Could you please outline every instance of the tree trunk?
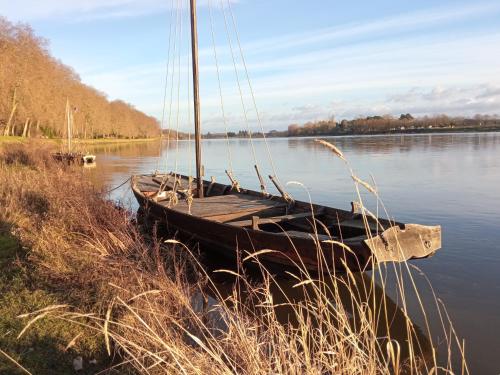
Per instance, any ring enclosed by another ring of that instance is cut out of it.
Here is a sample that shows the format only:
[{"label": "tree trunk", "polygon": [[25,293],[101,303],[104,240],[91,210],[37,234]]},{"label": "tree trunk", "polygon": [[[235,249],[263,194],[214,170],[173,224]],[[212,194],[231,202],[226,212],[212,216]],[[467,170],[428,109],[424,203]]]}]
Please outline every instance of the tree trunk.
[{"label": "tree trunk", "polygon": [[30,118],[27,118],[25,122],[23,130],[22,137],[27,137],[28,128],[30,123]]},{"label": "tree trunk", "polygon": [[5,129],[4,130],[4,136],[8,136],[11,130],[11,125],[15,112],[17,108],[16,95],[17,97],[17,88],[15,88],[14,91],[12,102],[12,107],[10,115]]},{"label": "tree trunk", "polygon": [[[31,131],[33,123],[34,122],[30,122],[28,129],[27,137],[30,138],[31,138]],[[37,121],[38,123],[38,120]]]},{"label": "tree trunk", "polygon": [[8,136],[9,135],[11,131],[12,121],[17,107],[17,103],[14,103],[5,129],[4,130],[4,136]]}]

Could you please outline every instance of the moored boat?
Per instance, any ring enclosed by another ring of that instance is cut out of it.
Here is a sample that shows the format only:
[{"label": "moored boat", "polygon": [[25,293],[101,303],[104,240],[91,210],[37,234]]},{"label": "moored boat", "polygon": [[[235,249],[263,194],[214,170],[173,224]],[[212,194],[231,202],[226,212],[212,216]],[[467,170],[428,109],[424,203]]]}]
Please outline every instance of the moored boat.
[{"label": "moored boat", "polygon": [[[240,251],[244,259],[258,259],[264,262],[287,266],[300,266],[312,271],[333,270],[365,270],[377,263],[394,261],[398,262],[431,256],[441,245],[441,230],[439,226],[427,226],[394,222],[372,216],[360,205],[353,203],[350,211],[294,200],[280,185],[267,143],[266,147],[274,175],[269,177],[281,196],[271,195],[267,193],[252,143],[255,170],[261,187],[261,192],[241,188],[232,171],[231,154],[228,149],[229,171],[226,171],[231,184],[227,185],[203,180],[198,57],[196,10],[196,0],[190,0],[191,45],[196,173],[196,178],[182,175],[177,171],[167,174],[136,175],[131,178],[132,190],[145,214],[163,222],[174,232],[228,256],[237,257]],[[223,119],[226,125],[218,65],[215,55]],[[246,74],[258,121],[262,125],[259,116],[248,74]],[[344,160],[342,153],[333,145],[328,147]],[[247,108],[242,104],[245,120],[247,117]],[[262,126],[263,139],[267,140]],[[242,52],[241,59],[246,70]],[[251,131],[247,130],[251,142]],[[214,40],[214,56],[216,51]]]},{"label": "moored boat", "polygon": [[65,113],[67,129],[67,151],[65,152],[60,151],[52,154],[52,155],[55,160],[67,163],[68,165],[75,164],[83,164],[83,165],[95,163],[96,156],[88,153],[74,152],[72,146],[72,134],[74,126],[73,111],[71,107],[68,99],[67,98]]},{"label": "moored boat", "polygon": [[255,254],[265,263],[304,267],[314,272],[323,267],[329,270],[361,270],[370,269],[376,263],[393,261],[400,262],[411,259],[428,257],[441,247],[441,230],[439,226],[427,226],[415,224],[407,224],[372,218],[357,211],[357,204],[352,204],[353,209],[349,211],[298,201],[291,203],[280,196],[269,196],[255,191],[243,189],[238,191],[231,186],[209,181],[203,181],[206,196],[189,201],[190,193],[188,176],[164,175],[137,175],[132,177],[131,185],[134,195],[147,214],[165,223],[170,231],[177,232],[185,239],[192,239],[211,249],[230,257],[236,257],[238,251],[242,251],[244,256]]}]

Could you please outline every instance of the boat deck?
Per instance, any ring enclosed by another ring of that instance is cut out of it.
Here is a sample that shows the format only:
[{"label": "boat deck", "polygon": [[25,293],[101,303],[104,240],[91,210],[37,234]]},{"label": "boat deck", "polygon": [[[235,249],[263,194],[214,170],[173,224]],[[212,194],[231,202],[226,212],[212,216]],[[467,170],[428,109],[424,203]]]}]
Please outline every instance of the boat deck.
[{"label": "boat deck", "polygon": [[153,177],[148,175],[141,175],[136,177],[137,178],[136,183],[137,188],[142,192],[157,192],[159,188],[159,183],[153,181]]},{"label": "boat deck", "polygon": [[[208,218],[214,220],[223,222],[232,220],[236,218],[265,212],[267,213],[271,212],[284,213],[286,207],[285,203],[261,197],[253,194],[239,193],[235,192],[231,194],[218,195],[201,198],[194,198],[191,207],[190,214],[197,217]],[[136,181],[136,185],[141,192],[157,192],[159,188],[161,177],[141,176]],[[175,206],[169,207],[169,200],[157,201],[160,205],[185,214],[189,214],[189,206],[185,200],[181,199]],[[170,188],[171,182],[165,184]]]},{"label": "boat deck", "polygon": [[[253,195],[239,193],[227,195],[199,198],[195,198],[191,206],[191,215],[206,218],[211,218],[220,221],[226,221],[235,217],[256,214],[260,212],[275,208],[285,208],[287,204],[267,199],[262,199]],[[179,201],[179,203],[170,209],[184,213],[189,213],[189,208],[187,202],[183,201]],[[158,203],[167,207],[168,201]]]}]

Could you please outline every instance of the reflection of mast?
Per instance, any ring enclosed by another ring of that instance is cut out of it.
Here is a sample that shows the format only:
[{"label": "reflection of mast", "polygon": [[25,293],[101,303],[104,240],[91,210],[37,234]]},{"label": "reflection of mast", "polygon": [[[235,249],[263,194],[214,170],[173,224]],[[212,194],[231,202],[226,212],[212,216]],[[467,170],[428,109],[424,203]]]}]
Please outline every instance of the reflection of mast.
[{"label": "reflection of mast", "polygon": [[203,198],[203,190],[201,152],[201,135],[200,112],[199,87],[198,68],[198,49],[196,15],[196,0],[190,0],[191,30],[192,63],[193,69],[193,89],[195,132],[196,171],[197,185],[197,192],[198,198]]}]

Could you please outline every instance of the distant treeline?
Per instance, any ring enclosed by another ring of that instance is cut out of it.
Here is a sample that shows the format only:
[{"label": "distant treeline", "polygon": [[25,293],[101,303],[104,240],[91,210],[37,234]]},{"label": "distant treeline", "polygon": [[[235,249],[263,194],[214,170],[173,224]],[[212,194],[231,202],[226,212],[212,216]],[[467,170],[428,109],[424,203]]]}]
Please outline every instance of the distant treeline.
[{"label": "distant treeline", "polygon": [[[489,131],[500,130],[500,119],[498,116],[482,115],[477,115],[472,118],[458,117],[451,117],[443,115],[429,117],[427,116],[415,118],[410,114],[403,114],[398,118],[389,115],[381,116],[372,116],[350,120],[343,120],[338,122],[334,119],[311,122],[301,125],[295,124],[289,125],[287,130],[281,131],[273,130],[265,134],[268,137],[324,136],[331,135],[354,135],[373,134],[396,133],[412,133],[442,131]],[[238,132],[228,132],[228,137],[233,138],[245,138],[249,137],[248,131],[240,131]],[[225,137],[225,133],[208,133],[203,137],[208,138],[218,138]],[[263,136],[261,132],[252,133],[252,137],[258,138]]]},{"label": "distant treeline", "polygon": [[31,136],[62,137],[66,134],[65,115],[66,101],[69,100],[74,120],[73,136],[79,138],[141,138],[159,136],[159,125],[156,119],[146,115],[121,100],[109,101],[104,94],[82,83],[79,76],[69,67],[52,57],[47,49],[48,41],[36,36],[30,26],[23,24],[13,24],[0,16],[0,135],[18,135]]},{"label": "distant treeline", "polygon": [[443,115],[429,117],[427,116],[415,118],[410,114],[402,114],[398,119],[388,115],[382,116],[372,116],[350,120],[343,120],[339,122],[332,120],[309,122],[301,126],[293,124],[289,126],[286,132],[286,136],[303,136],[357,134],[372,134],[398,132],[416,132],[440,130],[447,130],[451,131],[460,130],[491,130],[500,129],[500,121],[498,117],[486,115],[477,115],[473,118],[457,117],[451,117]]}]

